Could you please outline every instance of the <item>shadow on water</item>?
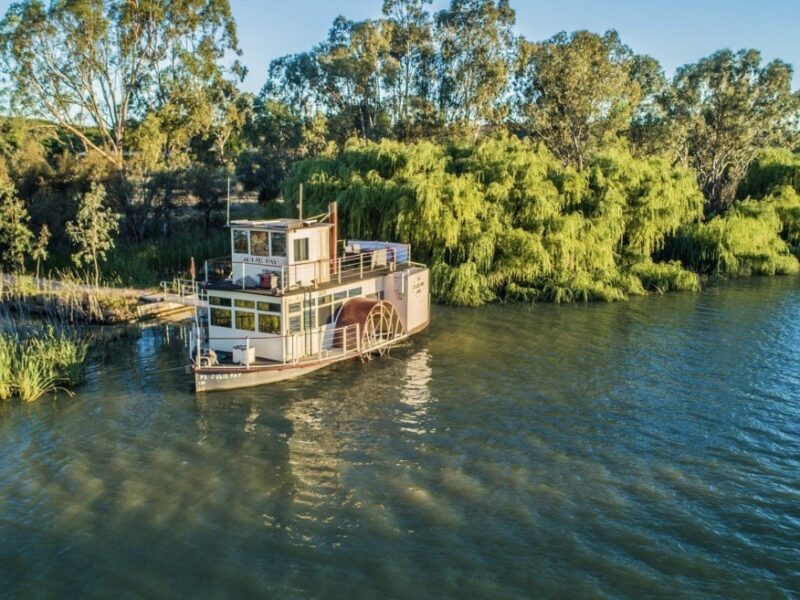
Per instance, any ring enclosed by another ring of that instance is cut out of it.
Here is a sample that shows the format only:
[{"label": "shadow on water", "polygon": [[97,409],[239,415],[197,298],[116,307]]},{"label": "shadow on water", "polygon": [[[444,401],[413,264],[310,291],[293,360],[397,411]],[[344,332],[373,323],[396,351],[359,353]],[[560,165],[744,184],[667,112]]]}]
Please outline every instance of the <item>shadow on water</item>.
[{"label": "shadow on water", "polygon": [[0,406],[0,588],[12,596],[106,596],[113,589],[144,597],[262,595],[399,597],[470,596],[667,597],[786,595],[800,588],[800,523],[796,508],[800,499],[800,285],[795,278],[740,282],[696,295],[680,294],[610,305],[488,307],[478,310],[436,308],[431,329],[382,360],[342,364],[299,381],[231,392],[193,395],[181,370],[183,331],[173,326],[151,327],[135,340],[122,340],[96,363],[78,397]]}]

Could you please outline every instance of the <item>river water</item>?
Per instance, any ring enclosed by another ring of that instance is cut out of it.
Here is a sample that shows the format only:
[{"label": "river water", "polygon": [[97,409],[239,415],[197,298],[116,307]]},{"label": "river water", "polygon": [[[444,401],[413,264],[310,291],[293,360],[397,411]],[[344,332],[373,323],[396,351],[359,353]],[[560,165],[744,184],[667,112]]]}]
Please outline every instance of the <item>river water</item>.
[{"label": "river water", "polygon": [[620,304],[492,306],[477,310],[434,308],[432,328],[386,359],[340,365],[294,383],[196,396],[181,370],[183,347],[180,328],[161,325],[116,343],[93,359],[88,380],[76,397],[0,406],[0,597],[236,598],[249,596],[369,598],[514,597],[610,598],[793,597],[800,585],[800,278],[744,280],[700,293],[643,298]]}]

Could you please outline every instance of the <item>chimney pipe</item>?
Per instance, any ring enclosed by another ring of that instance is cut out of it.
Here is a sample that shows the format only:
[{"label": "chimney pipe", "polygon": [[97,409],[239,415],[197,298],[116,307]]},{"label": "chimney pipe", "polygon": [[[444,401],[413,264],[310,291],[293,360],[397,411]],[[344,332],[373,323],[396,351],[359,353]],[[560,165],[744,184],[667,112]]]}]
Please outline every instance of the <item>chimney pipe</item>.
[{"label": "chimney pipe", "polygon": [[329,236],[330,244],[329,256],[331,261],[331,274],[335,275],[338,271],[338,206],[336,201],[329,203],[329,221],[332,225],[331,231]]}]

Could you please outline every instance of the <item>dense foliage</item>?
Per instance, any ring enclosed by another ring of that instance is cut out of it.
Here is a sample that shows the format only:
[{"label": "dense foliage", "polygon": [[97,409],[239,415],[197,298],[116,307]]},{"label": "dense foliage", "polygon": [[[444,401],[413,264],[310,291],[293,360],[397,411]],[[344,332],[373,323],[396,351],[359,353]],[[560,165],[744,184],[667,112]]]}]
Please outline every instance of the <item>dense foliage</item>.
[{"label": "dense foliage", "polygon": [[[451,0],[445,9],[431,13],[431,0],[383,0],[381,18],[357,21],[337,16],[327,36],[304,51],[272,60],[259,95],[244,94],[235,23],[228,0],[122,2],[19,0],[0,22],[0,53],[8,102],[0,121],[0,267],[17,271],[88,264],[96,280],[151,283],[182,271],[190,260],[222,252],[225,237],[214,233],[223,216],[222,201],[232,183],[233,193],[254,192],[270,214],[292,205],[299,182],[306,183],[306,199],[321,210],[330,199],[340,200],[343,222],[353,236],[403,239],[413,244],[417,257],[431,261],[437,298],[469,306],[495,299],[541,300],[618,299],[648,291],[698,288],[700,274],[795,273],[800,242],[798,134],[800,130],[800,95],[791,89],[793,67],[780,60],[765,62],[757,50],[722,50],[678,69],[670,81],[655,58],[635,53],[615,31],[559,33],[543,41],[527,40],[515,32],[515,12],[509,0]],[[103,216],[109,235],[83,239],[93,215]],[[273,203],[283,192],[286,204]]]},{"label": "dense foliage", "polygon": [[471,145],[439,145],[424,141],[412,144],[384,141],[378,144],[351,141],[338,156],[326,156],[301,162],[287,184],[287,198],[294,198],[299,183],[304,182],[305,201],[321,211],[330,199],[337,199],[346,234],[361,238],[398,239],[412,244],[416,255],[431,262],[435,298],[455,304],[478,305],[493,298],[562,301],[599,299],[615,300],[647,290],[696,289],[697,277],[675,265],[652,263],[669,238],[681,227],[702,218],[702,197],[689,170],[670,167],[662,158],[636,159],[626,152],[614,151],[599,155],[582,171],[563,165],[545,147],[506,136]]}]

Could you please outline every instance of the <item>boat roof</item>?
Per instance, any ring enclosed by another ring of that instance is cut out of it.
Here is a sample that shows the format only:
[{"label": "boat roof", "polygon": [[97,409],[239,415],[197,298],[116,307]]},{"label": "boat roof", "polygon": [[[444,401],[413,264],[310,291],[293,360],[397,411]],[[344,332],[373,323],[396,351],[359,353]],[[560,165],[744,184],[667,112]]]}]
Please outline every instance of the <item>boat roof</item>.
[{"label": "boat roof", "polygon": [[229,223],[229,227],[234,228],[264,230],[282,230],[291,231],[299,229],[314,227],[332,227],[332,223],[321,223],[314,220],[304,220],[293,218],[278,218],[280,219],[258,220],[234,220]]}]

